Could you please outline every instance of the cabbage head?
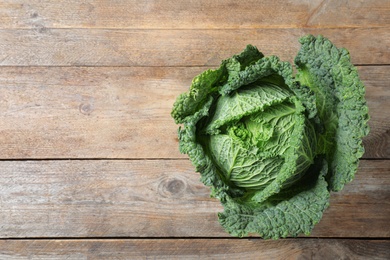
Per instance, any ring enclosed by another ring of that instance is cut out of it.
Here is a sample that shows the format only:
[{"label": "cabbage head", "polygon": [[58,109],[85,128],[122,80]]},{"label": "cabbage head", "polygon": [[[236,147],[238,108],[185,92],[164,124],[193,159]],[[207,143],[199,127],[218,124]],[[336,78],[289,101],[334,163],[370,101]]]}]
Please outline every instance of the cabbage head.
[{"label": "cabbage head", "polygon": [[365,89],[346,49],[336,47],[325,37],[308,35],[300,39],[301,47],[295,59],[295,74],[290,63],[281,61],[275,56],[266,57],[253,46],[248,45],[243,52],[223,61],[218,69],[207,70],[194,78],[189,91],[178,96],[171,114],[177,124],[181,124],[178,134],[180,152],[187,154],[201,177],[201,181],[211,188],[211,195],[219,199],[225,208],[219,215],[219,220],[224,229],[232,235],[241,237],[256,233],[265,238],[277,238],[304,234],[308,235],[321,218],[329,203],[330,191],[340,191],[345,184],[353,179],[363,152],[362,138],[368,134],[368,110],[364,96]]}]

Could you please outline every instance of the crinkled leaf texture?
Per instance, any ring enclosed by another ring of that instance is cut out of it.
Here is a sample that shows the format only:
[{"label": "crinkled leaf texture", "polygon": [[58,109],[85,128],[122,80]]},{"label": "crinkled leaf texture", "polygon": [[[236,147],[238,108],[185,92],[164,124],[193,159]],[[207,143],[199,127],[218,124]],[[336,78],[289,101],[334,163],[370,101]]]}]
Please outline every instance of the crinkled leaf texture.
[{"label": "crinkled leaf texture", "polygon": [[367,135],[369,131],[369,127],[367,123],[369,119],[368,110],[365,98],[365,88],[361,80],[359,79],[357,69],[352,65],[348,51],[342,48],[338,49],[327,39],[321,36],[315,37],[311,35],[300,38],[302,46],[295,60],[298,71],[297,78],[301,84],[306,86],[316,93],[317,105],[319,112],[319,116],[323,122],[325,131],[320,137],[320,144],[323,153],[327,154],[327,159],[330,163],[329,185],[331,189],[335,191],[341,190],[345,183],[349,182],[353,179],[358,167],[359,159],[364,153],[364,148],[362,144],[362,138]]},{"label": "crinkled leaf texture", "polygon": [[309,235],[315,224],[319,222],[322,217],[322,214],[328,205],[329,197],[329,192],[324,177],[327,172],[327,165],[325,161],[320,160],[309,169],[310,173],[308,178],[301,180],[294,189],[290,188],[268,199],[268,203],[260,206],[252,203],[244,203],[230,198],[224,203],[225,211],[219,214],[220,223],[231,235],[242,237],[252,233],[256,233],[267,239],[277,239],[281,237],[296,236],[302,233]]},{"label": "crinkled leaf texture", "polygon": [[179,148],[181,152],[187,154],[201,177],[201,181],[211,188],[211,195],[219,199],[225,208],[219,215],[220,224],[232,235],[241,237],[256,233],[265,238],[277,238],[310,233],[315,224],[319,222],[329,202],[329,192],[340,190],[345,183],[352,180],[357,169],[359,160],[364,152],[361,139],[368,133],[368,112],[364,97],[365,91],[356,70],[351,63],[348,52],[343,49],[338,49],[328,40],[321,36],[315,37],[310,35],[301,38],[302,47],[295,60],[298,72],[294,76],[291,63],[281,61],[275,56],[266,57],[253,46],[248,45],[242,53],[223,61],[218,69],[206,71],[194,78],[189,92],[181,94],[175,102],[172,113],[175,122],[182,125],[179,129]]}]

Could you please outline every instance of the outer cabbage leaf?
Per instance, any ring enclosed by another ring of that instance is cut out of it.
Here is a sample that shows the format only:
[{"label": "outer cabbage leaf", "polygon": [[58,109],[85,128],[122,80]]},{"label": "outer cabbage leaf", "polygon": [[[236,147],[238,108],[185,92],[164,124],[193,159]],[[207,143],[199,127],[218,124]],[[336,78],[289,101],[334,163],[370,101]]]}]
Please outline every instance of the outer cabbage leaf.
[{"label": "outer cabbage leaf", "polygon": [[353,179],[359,163],[359,158],[363,155],[364,151],[362,143],[362,138],[368,134],[369,130],[367,122],[369,118],[368,113],[368,108],[364,99],[365,91],[364,84],[359,80],[357,69],[352,65],[348,51],[342,48],[338,49],[327,39],[321,36],[316,37],[309,35],[300,39],[302,46],[295,60],[298,71],[296,77],[300,84],[309,87],[316,95],[316,101],[319,117],[323,124],[325,131],[320,137],[318,146],[321,153],[325,153],[330,164],[330,173],[328,177],[330,182],[330,188],[335,191],[341,190],[345,184]]},{"label": "outer cabbage leaf", "polygon": [[221,85],[227,82],[228,78],[233,77],[238,74],[238,72],[244,69],[249,65],[264,57],[262,53],[258,51],[256,47],[248,45],[244,51],[239,55],[235,55],[229,59],[222,61],[221,66],[215,70],[208,69],[193,79],[189,92],[183,93],[179,95],[174,104],[171,114],[177,124],[183,123],[186,117],[192,115],[202,108],[208,100],[209,97],[221,89]]},{"label": "outer cabbage leaf", "polygon": [[[292,68],[290,63],[286,62],[281,62],[278,57],[274,56],[270,56],[268,57],[264,57],[251,64],[252,65],[246,67],[237,73],[237,72],[230,76],[227,82],[221,86],[219,91],[222,95],[226,95],[239,88],[254,82],[258,80],[258,79],[262,79],[275,74],[280,75],[282,78],[284,83],[289,86],[293,85],[292,72]],[[276,81],[281,78],[277,77]]]},{"label": "outer cabbage leaf", "polygon": [[301,234],[309,235],[315,224],[319,222],[322,217],[323,211],[329,206],[329,193],[326,182],[324,177],[327,172],[327,162],[319,160],[308,171],[308,178],[303,179],[296,185],[283,190],[278,194],[270,198],[262,204],[257,204],[230,198],[224,203],[224,212],[219,214],[219,219],[221,224],[230,235],[242,237],[254,233],[260,234],[260,236],[266,239],[268,238],[277,239],[281,237],[294,236]]}]

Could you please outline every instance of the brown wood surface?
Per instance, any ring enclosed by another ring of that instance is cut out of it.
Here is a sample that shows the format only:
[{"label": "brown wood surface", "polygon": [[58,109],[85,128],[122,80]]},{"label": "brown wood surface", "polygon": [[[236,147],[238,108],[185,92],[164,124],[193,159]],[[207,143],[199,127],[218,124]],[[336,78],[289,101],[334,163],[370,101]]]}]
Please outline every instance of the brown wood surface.
[{"label": "brown wood surface", "polygon": [[278,259],[316,259],[320,260],[327,259],[347,259],[362,260],[389,259],[390,255],[390,242],[386,240],[358,240],[312,239],[289,239],[276,241],[256,239],[216,239],[212,240],[204,239],[143,239],[125,240],[121,239],[99,240],[95,239],[85,240],[18,240],[0,241],[0,258],[13,260],[18,259],[65,259],[69,260],[82,259],[179,259],[257,259],[261,260]]},{"label": "brown wood surface", "polygon": [[352,62],[356,64],[388,64],[390,59],[390,30],[386,27],[376,28],[324,28],[320,29],[306,28],[290,28],[236,29],[200,30],[202,29],[184,30],[171,29],[161,30],[120,29],[52,29],[48,28],[28,29],[0,29],[0,46],[2,50],[0,54],[0,65],[5,66],[208,66],[219,65],[220,61],[242,51],[248,43],[254,45],[267,55],[277,55],[283,60],[292,61],[296,55],[300,46],[298,40],[302,36],[309,33],[316,35],[322,34],[330,38],[337,46],[347,48],[352,54]]},{"label": "brown wood surface", "polygon": [[[193,77],[205,69],[204,67],[92,67],[5,67],[0,69],[0,119],[2,123],[0,127],[1,159],[32,158],[187,158],[178,152],[177,129],[170,114],[174,100],[182,92],[187,91]],[[371,133],[364,140],[366,151],[365,158],[390,158],[390,120],[390,86],[390,66],[358,66],[361,77],[367,88],[366,96],[371,116]]]},{"label": "brown wood surface", "polygon": [[[194,173],[191,163],[187,160],[71,160],[52,161],[25,161],[16,163],[12,161],[1,161],[2,177],[0,181],[0,192],[2,196],[0,216],[2,223],[0,237],[119,237],[229,237],[218,224],[217,213],[223,210],[218,200],[209,197],[209,189],[199,182],[199,174]],[[390,236],[390,229],[388,225],[390,213],[390,168],[387,160],[362,160],[355,180],[347,185],[341,192],[332,194],[330,206],[326,211],[323,218],[313,231],[312,237],[378,237],[385,238]]]},{"label": "brown wood surface", "polygon": [[39,0],[22,1],[18,0],[3,0],[0,6],[0,28],[34,28],[38,27],[65,28],[106,28],[169,29],[173,28],[188,29],[252,28],[282,27],[286,28],[303,27],[382,27],[390,23],[390,3],[385,0],[350,1],[346,0],[296,0],[286,1],[282,0],[264,1],[249,0],[244,2],[235,0],[215,0],[211,2],[207,0],[189,1],[182,0],[172,1],[161,0],[149,1],[125,0],[115,1],[93,0],[88,1],[64,0],[47,3]]},{"label": "brown wood surface", "polygon": [[[157,0],[146,1],[124,0],[112,1],[100,0],[78,1],[2,0],[0,4],[0,259],[277,259],[390,259],[390,142],[390,0],[351,1],[347,0],[290,0],[256,1],[219,0],[179,1]],[[308,33],[325,35],[338,46],[347,48],[367,88],[366,97],[370,112],[370,134],[363,140],[366,151],[355,180],[338,193],[332,193],[330,206],[310,236],[274,241],[232,238],[219,226],[216,214],[223,209],[217,200],[209,197],[209,189],[202,184],[187,157],[178,153],[177,128],[169,114],[176,96],[187,90],[193,77],[204,70],[218,66],[221,60],[239,52],[248,44],[253,44],[267,55],[275,55],[292,62],[299,48],[298,38]]]}]

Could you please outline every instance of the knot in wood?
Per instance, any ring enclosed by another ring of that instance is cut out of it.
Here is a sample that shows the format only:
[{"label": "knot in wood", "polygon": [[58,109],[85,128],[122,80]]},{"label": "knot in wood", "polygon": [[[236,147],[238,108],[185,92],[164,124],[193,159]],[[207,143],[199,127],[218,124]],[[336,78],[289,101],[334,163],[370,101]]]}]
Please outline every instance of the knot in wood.
[{"label": "knot in wood", "polygon": [[182,180],[175,178],[169,178],[162,180],[162,181],[159,186],[158,191],[161,196],[166,197],[170,197],[179,196],[185,191],[186,187],[186,183]]},{"label": "knot in wood", "polygon": [[80,114],[81,113],[85,115],[88,115],[92,113],[93,111],[93,106],[89,103],[81,103],[79,107]]}]

